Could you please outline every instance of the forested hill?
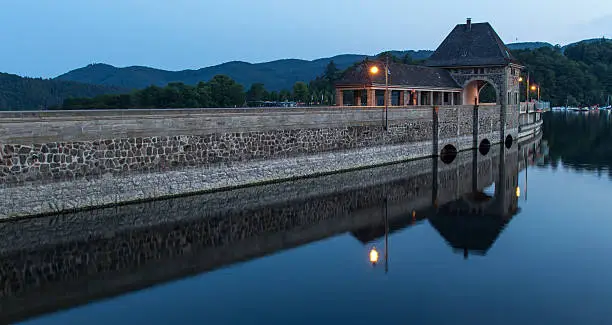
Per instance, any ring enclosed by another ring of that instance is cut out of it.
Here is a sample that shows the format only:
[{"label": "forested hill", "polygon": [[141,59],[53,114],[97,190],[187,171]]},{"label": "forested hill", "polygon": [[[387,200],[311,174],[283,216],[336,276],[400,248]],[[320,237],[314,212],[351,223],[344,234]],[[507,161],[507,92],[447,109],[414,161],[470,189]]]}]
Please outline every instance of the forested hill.
[{"label": "forested hill", "polygon": [[[229,77],[245,90],[257,84],[255,95],[267,91],[267,95],[245,96],[246,100],[304,98],[321,98],[321,102],[330,103],[333,92],[333,80],[342,71],[367,56],[350,54],[311,61],[289,59],[257,64],[241,62],[231,62],[208,68],[173,72],[144,67],[118,68],[103,64],[96,64],[75,70],[51,80],[24,78],[14,75],[0,74],[0,110],[39,109],[62,104],[65,98],[90,98],[105,94],[128,93],[134,89],[143,89],[151,85],[165,86],[171,82],[175,85],[166,89],[170,93],[174,93],[180,83],[194,86],[220,75]],[[563,47],[542,43],[518,43],[509,45],[517,59],[529,68],[532,82],[541,85],[541,99],[551,101],[553,105],[582,105],[605,104],[608,95],[612,95],[612,41],[599,39],[580,42]],[[405,62],[418,64],[430,55],[432,51],[391,51],[393,55]],[[308,89],[300,90],[299,96],[289,96],[297,82],[308,84]],[[320,78],[332,60],[337,72],[327,74],[327,78]],[[204,100],[205,103],[218,103],[214,101]],[[141,103],[132,100],[130,105]],[[174,99],[170,104],[179,105]],[[83,101],[71,101],[75,104]]]},{"label": "forested hill", "polygon": [[37,110],[44,109],[50,106],[61,105],[64,99],[71,97],[91,97],[106,94],[119,93],[129,91],[124,88],[112,86],[85,84],[76,82],[36,78],[26,78],[11,74],[0,73],[0,111],[7,110]]},{"label": "forested hill", "polygon": [[[332,60],[338,68],[342,70],[367,57],[366,55],[350,54],[344,54],[328,58],[323,58],[310,61],[306,60],[290,59],[279,60],[261,63],[251,63],[235,61],[195,70],[169,71],[140,66],[135,66],[120,68],[105,64],[93,64],[60,75],[56,79],[95,84],[110,85],[128,88],[142,89],[151,85],[164,86],[173,82],[179,82],[189,85],[195,85],[199,82],[209,80],[216,75],[226,75],[247,88],[256,83],[263,83],[268,90],[277,91],[284,89],[289,89],[298,81],[308,82],[318,76]],[[404,51],[389,51],[395,56],[401,58],[407,55],[414,60],[422,60],[427,58],[434,52],[430,50],[408,50]],[[509,43],[510,50],[525,49],[534,49],[542,47],[554,47],[550,44],[543,42]]]},{"label": "forested hill", "polygon": [[564,48],[558,47],[544,47],[533,50],[524,50],[512,51],[516,58],[527,67],[530,72],[531,81],[541,86],[541,97],[552,102],[556,107],[567,103],[572,106],[606,104],[608,96],[612,96],[612,41],[605,39],[598,40],[590,40],[570,45]]},{"label": "forested hill", "polygon": [[[195,70],[170,71],[138,66],[119,68],[105,64],[92,64],[82,68],[71,71],[56,78],[58,80],[64,80],[141,89],[151,85],[164,86],[172,82],[179,82],[195,86],[198,82],[210,80],[216,75],[227,75],[246,88],[255,83],[265,83],[266,89],[279,91],[283,89],[289,89],[298,81],[307,82],[314,79],[321,74],[332,59],[339,69],[344,69],[359,61],[364,59],[367,55],[346,54],[328,58],[324,58],[311,61],[294,59],[287,59],[255,64],[237,61]],[[399,57],[409,54],[413,59],[423,59],[429,57],[433,51],[393,51],[392,53]]]}]

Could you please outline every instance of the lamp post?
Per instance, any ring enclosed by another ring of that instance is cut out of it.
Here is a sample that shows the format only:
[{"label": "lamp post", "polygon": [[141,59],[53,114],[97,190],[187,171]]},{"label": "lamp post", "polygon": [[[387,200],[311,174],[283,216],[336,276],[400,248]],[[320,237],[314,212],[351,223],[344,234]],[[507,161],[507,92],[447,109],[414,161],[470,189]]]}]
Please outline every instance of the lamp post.
[{"label": "lamp post", "polygon": [[[526,85],[525,87],[526,91],[526,102],[529,102],[530,100],[529,86],[530,84],[530,75],[528,70],[527,74]],[[519,77],[519,82],[523,82],[523,76]]]},{"label": "lamp post", "polygon": [[[389,57],[387,54],[386,59],[384,65],[385,81],[385,85],[384,106],[385,120],[384,127],[385,131],[388,130],[388,102],[389,92],[388,86],[389,66]],[[373,66],[369,69],[371,74],[376,74],[379,72],[379,68],[377,66]]]},{"label": "lamp post", "polygon": [[542,109],[542,105],[540,105],[540,88],[542,88],[538,85],[535,84],[531,86],[530,89],[535,92],[537,89],[537,103],[534,107],[534,110],[537,110],[539,105],[540,109]]}]

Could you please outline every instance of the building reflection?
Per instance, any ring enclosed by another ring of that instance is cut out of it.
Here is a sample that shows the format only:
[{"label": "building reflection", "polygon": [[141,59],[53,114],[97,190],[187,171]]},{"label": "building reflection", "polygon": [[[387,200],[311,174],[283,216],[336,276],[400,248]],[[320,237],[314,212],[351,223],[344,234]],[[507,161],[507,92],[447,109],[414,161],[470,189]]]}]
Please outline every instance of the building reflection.
[{"label": "building reflection", "polygon": [[[0,323],[14,323],[31,317],[109,297],[264,256],[348,232],[367,247],[368,257],[389,271],[389,256],[392,252],[392,234],[419,224],[430,224],[452,248],[462,254],[486,254],[513,217],[519,212],[516,192],[519,171],[525,168],[525,155],[529,156],[532,148],[539,148],[539,137],[507,148],[494,146],[486,155],[476,152],[459,153],[452,163],[446,165],[437,158],[417,160],[400,164],[289,182],[181,198],[39,218],[0,222],[0,234],[6,239],[0,243]],[[375,246],[378,257],[369,255],[375,241],[385,239],[385,244]],[[494,193],[486,194],[484,189],[496,184]]]},{"label": "building reflection", "polygon": [[[432,202],[428,205],[421,207],[419,212],[401,216],[386,216],[391,219],[389,232],[381,224],[355,230],[350,233],[365,246],[383,238],[425,221],[435,229],[455,253],[462,254],[465,259],[472,255],[485,256],[514,217],[521,212],[518,203],[521,196],[521,189],[518,184],[519,172],[524,171],[525,179],[523,191],[524,198],[527,199],[527,166],[533,165],[536,160],[541,158],[547,147],[542,147],[538,138],[525,141],[510,149],[501,146],[492,157],[484,157],[475,152],[472,153],[472,173],[465,173],[466,168],[451,169],[449,173],[444,171],[438,172],[438,186],[432,186]],[[494,184],[495,192],[491,195],[487,194],[484,189]],[[456,194],[451,201],[447,198],[452,190]],[[465,180],[466,175],[471,178],[470,182]]]}]

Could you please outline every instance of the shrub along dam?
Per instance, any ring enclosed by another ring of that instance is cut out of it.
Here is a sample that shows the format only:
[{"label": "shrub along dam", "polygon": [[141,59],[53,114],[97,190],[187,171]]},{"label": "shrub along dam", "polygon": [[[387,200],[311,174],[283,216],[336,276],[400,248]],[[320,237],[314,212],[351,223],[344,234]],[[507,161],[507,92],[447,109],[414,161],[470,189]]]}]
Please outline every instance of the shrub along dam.
[{"label": "shrub along dam", "polygon": [[[521,67],[488,23],[472,24],[469,19],[466,24],[457,25],[423,67],[376,61],[366,61],[350,69],[336,86],[337,105],[332,107],[307,107],[292,109],[181,109],[8,112],[0,113],[0,218],[40,215],[163,198],[327,174],[401,162],[413,159],[455,154],[459,151],[480,148],[486,152],[491,145],[502,143],[510,149],[522,138],[539,134],[541,117],[532,104],[519,102]],[[482,102],[480,92],[487,85],[493,86],[496,98],[491,102]],[[381,68],[377,74],[372,72],[374,66]]]}]

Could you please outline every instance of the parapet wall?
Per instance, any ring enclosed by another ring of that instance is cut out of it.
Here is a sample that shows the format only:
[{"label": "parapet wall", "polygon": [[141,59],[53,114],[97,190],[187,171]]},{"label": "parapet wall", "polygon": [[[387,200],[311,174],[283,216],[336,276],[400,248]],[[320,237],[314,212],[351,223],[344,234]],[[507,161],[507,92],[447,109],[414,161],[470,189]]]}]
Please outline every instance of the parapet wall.
[{"label": "parapet wall", "polygon": [[164,170],[187,166],[213,166],[223,163],[292,157],[308,154],[367,147],[432,140],[432,111],[424,109],[393,110],[389,117],[391,132],[383,131],[383,116],[381,110],[339,110],[335,109],[317,110],[184,110],[77,112],[73,114],[66,112],[29,114],[25,113],[0,115],[2,126],[0,137],[2,159],[0,163],[0,182],[12,183],[45,179],[68,180],[79,177],[139,171]]},{"label": "parapet wall", "polygon": [[[30,215],[158,198],[347,170],[436,155],[444,145],[451,144],[459,150],[474,148],[485,137],[495,144],[501,137],[500,106],[456,106],[420,107],[392,108],[388,110],[388,130],[384,129],[384,110],[376,108],[349,109],[329,108],[277,109],[202,109],[25,112],[0,114],[0,186],[0,217]],[[513,132],[507,122],[505,132]]]}]

